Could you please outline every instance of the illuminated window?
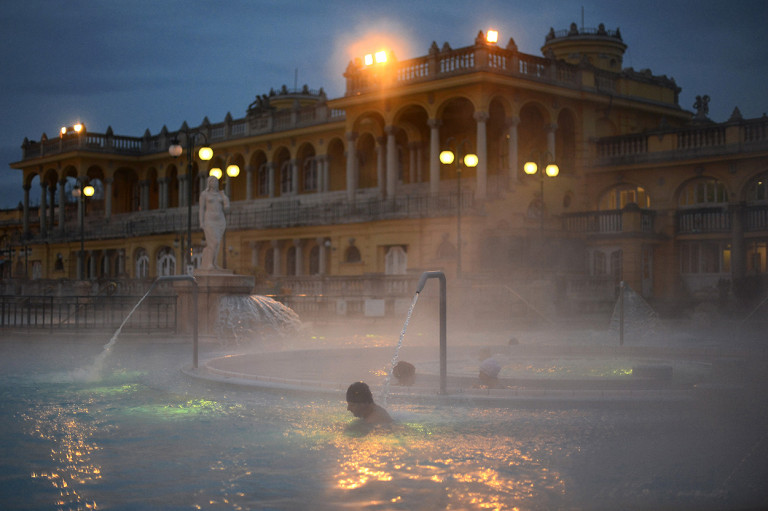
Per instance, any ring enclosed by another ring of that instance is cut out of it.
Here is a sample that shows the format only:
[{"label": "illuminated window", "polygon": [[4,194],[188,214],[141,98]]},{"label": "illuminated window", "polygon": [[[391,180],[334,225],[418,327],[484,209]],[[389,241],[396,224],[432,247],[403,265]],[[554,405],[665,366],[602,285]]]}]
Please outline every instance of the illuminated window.
[{"label": "illuminated window", "polygon": [[622,209],[629,204],[636,204],[641,208],[646,209],[650,208],[650,197],[642,187],[638,187],[627,185],[621,185],[613,188],[601,196],[599,207],[600,210],[611,210]]},{"label": "illuminated window", "polygon": [[758,201],[768,201],[768,174],[764,174],[750,181],[747,190],[746,199],[751,202]]}]

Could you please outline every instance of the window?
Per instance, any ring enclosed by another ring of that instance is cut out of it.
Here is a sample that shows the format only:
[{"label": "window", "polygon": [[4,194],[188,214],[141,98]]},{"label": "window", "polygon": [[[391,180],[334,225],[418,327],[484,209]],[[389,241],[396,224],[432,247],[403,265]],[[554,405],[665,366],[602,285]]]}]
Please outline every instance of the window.
[{"label": "window", "polygon": [[308,158],[304,160],[303,171],[303,175],[304,191],[310,192],[317,191],[318,178],[317,167],[317,160],[314,158]]},{"label": "window", "polygon": [[399,246],[390,246],[385,256],[385,274],[390,275],[402,275],[406,273],[407,267],[407,254],[403,247],[398,245]]},{"label": "window", "polygon": [[135,271],[135,275],[137,279],[147,279],[149,276],[149,257],[145,249],[140,249],[137,254],[136,260]]},{"label": "window", "polygon": [[176,260],[175,255],[170,247],[164,247],[158,252],[157,261],[157,268],[158,276],[171,276],[176,274]]},{"label": "window", "polygon": [[269,168],[267,163],[266,163],[259,166],[257,180],[258,192],[257,192],[259,196],[269,196]]},{"label": "window", "polygon": [[764,241],[754,241],[747,244],[747,272],[754,274],[761,273],[766,273],[767,269],[766,266],[766,258],[768,247],[767,248],[768,242]]},{"label": "window", "polygon": [[629,204],[636,204],[641,208],[647,209],[650,208],[650,198],[643,187],[636,187],[628,185],[621,185],[613,188],[601,196],[599,207],[600,210],[613,210],[622,209]]},{"label": "window", "polygon": [[285,274],[288,276],[293,276],[297,274],[296,270],[297,250],[296,246],[290,246],[286,253],[286,269]]},{"label": "window", "polygon": [[680,253],[681,273],[686,274],[708,274],[729,273],[731,270],[731,249],[730,244],[719,241],[704,241],[700,242],[688,242],[681,244]]},{"label": "window", "polygon": [[697,207],[727,203],[728,199],[728,194],[724,184],[714,179],[699,179],[688,183],[681,192],[678,201],[678,205],[682,207]]},{"label": "window", "polygon": [[284,162],[281,167],[280,175],[281,177],[281,194],[291,194],[293,191],[293,177],[292,173],[293,169],[293,165],[290,160]]},{"label": "window", "polygon": [[763,201],[768,201],[768,174],[764,174],[759,176],[751,181],[748,186],[746,200],[750,202]]}]

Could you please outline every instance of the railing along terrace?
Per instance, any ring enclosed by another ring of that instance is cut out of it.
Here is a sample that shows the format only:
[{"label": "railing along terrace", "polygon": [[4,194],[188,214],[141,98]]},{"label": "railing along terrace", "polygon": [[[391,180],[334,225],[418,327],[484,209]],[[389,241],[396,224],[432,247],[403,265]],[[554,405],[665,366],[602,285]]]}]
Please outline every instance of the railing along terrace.
[{"label": "railing along terrace", "polygon": [[[183,130],[171,132],[164,131],[156,135],[146,135],[142,137],[121,136],[112,134],[111,129],[105,134],[89,132],[78,135],[68,135],[51,139],[44,138],[40,141],[25,140],[22,146],[22,160],[74,151],[85,151],[117,154],[138,155],[161,153],[166,152],[173,139],[183,134]],[[325,123],[343,121],[345,114],[343,110],[329,110],[324,101],[316,104],[296,109],[282,110],[267,110],[249,114],[247,118],[235,119],[228,118],[223,122],[212,124],[206,121],[195,129],[203,133],[212,141],[223,141]]]},{"label": "railing along terrace", "polygon": [[677,234],[714,233],[730,232],[731,228],[731,213],[727,208],[717,207],[711,208],[702,208],[679,210],[676,212]]},{"label": "railing along terrace", "polygon": [[[398,85],[402,85],[480,71],[488,71],[542,81],[555,82],[571,87],[579,85],[578,74],[578,67],[565,62],[521,53],[514,49],[505,48],[479,43],[472,46],[453,49],[447,46],[440,50],[433,46],[428,55],[387,64],[390,69],[377,66],[363,67],[350,67],[345,74],[347,81],[346,96],[354,95],[366,92],[391,80]],[[601,89],[614,90],[618,75],[604,72],[601,76]]]},{"label": "railing along terrace", "polygon": [[748,206],[745,211],[745,230],[749,232],[764,231],[768,231],[768,205],[762,205],[758,206]]},{"label": "railing along terrace", "polygon": [[[457,209],[457,192],[447,192],[436,195],[426,194],[403,195],[388,199],[377,198],[361,199],[351,202],[344,200],[324,201],[310,195],[304,197],[297,195],[276,199],[261,199],[233,202],[230,211],[226,213],[228,229],[262,229],[296,226],[326,225],[344,223],[364,222],[383,219],[436,217],[454,215]],[[160,210],[113,214],[108,222],[98,215],[89,215],[85,220],[83,232],[85,239],[110,239],[143,236],[153,234],[186,232],[187,226],[187,210],[183,207]],[[80,228],[75,218],[63,226],[49,229],[44,239],[38,232],[30,241],[56,242],[71,239],[73,234],[79,234]],[[475,206],[473,191],[466,189],[461,194],[462,209],[469,215]],[[196,204],[192,216],[192,230],[200,230]]]},{"label": "railing along terrace", "polygon": [[[707,151],[727,152],[732,153],[747,150],[765,150],[768,146],[768,117],[764,116],[756,119],[729,121],[725,123],[700,127],[689,127],[674,129],[658,130],[644,133],[602,138],[596,141],[596,152],[601,164],[616,164],[631,161],[635,162],[649,160],[654,153],[658,153],[657,158],[683,159]],[[655,146],[648,141],[654,138],[661,140],[667,137],[674,137],[672,147],[668,144],[656,144],[657,149],[650,149]]]},{"label": "railing along terrace", "polygon": [[[0,328],[48,329],[73,330],[100,330],[113,331],[119,328],[139,301],[142,296],[101,296],[95,297],[73,296],[12,296],[2,295],[0,299]],[[176,331],[177,315],[176,296],[148,296],[143,301],[123,327],[124,331],[155,333],[168,333]]]},{"label": "railing along terrace", "polygon": [[622,232],[622,210],[609,210],[607,211],[600,211],[577,213],[571,213],[563,215],[562,219],[563,229],[568,232],[591,233],[618,233]]}]

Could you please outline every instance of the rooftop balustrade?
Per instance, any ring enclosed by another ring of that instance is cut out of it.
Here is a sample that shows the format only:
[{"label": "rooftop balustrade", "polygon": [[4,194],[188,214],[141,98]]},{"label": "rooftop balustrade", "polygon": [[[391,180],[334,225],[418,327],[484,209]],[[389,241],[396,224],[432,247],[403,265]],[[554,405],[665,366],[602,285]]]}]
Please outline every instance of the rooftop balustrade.
[{"label": "rooftop balustrade", "polygon": [[597,166],[603,166],[649,162],[660,160],[679,160],[717,154],[722,155],[755,151],[763,151],[768,149],[768,116],[748,120],[738,119],[718,124],[714,123],[700,126],[650,131],[644,133],[602,138],[596,142]]},{"label": "rooftop balustrade", "polygon": [[[40,141],[24,140],[22,147],[22,160],[26,160],[75,151],[81,151],[129,155],[143,155],[159,153],[166,153],[173,139],[179,137],[183,130],[171,132],[164,128],[158,135],[150,135],[148,130],[143,137],[135,137],[114,135],[110,127],[105,134],[89,132],[82,134],[49,139],[44,135]],[[328,108],[324,101],[305,107],[279,110],[265,110],[249,113],[245,118],[233,119],[229,114],[223,122],[212,124],[206,119],[197,129],[205,134],[211,142],[219,142],[320,124],[343,121],[345,117],[344,111]]]}]

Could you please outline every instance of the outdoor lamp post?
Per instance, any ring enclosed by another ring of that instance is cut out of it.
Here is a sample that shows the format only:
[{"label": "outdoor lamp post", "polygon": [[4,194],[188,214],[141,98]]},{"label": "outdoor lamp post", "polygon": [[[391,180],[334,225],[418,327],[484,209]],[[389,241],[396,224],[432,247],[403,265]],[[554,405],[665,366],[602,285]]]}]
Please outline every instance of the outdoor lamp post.
[{"label": "outdoor lamp post", "polygon": [[78,183],[72,191],[72,195],[80,201],[79,207],[80,241],[80,249],[78,257],[77,270],[77,280],[83,280],[85,275],[84,268],[85,257],[84,242],[84,217],[86,202],[86,197],[90,197],[94,195],[95,191],[94,187],[90,185],[87,185],[81,188]]},{"label": "outdoor lamp post", "polygon": [[[192,213],[193,191],[193,155],[196,136],[201,135],[207,145],[207,136],[198,130],[191,130],[187,129],[182,132],[185,134],[187,155],[187,230],[186,263],[187,273],[191,273],[192,265]],[[181,155],[183,150],[178,138],[174,138],[171,143],[168,149],[169,154],[175,158]],[[213,150],[205,144],[199,150],[198,155],[201,160],[206,161],[210,160],[213,156]]]},{"label": "outdoor lamp post", "polygon": [[[227,197],[231,199],[231,180],[238,176],[240,172],[240,167],[235,164],[229,164],[226,169],[227,178],[225,181],[225,193]],[[227,255],[226,234],[226,230],[225,230],[222,237],[223,256],[222,257],[222,265],[225,269],[227,263],[226,259]],[[222,174],[221,168],[216,167],[209,170],[209,175],[221,180]]]},{"label": "outdoor lamp post", "polygon": [[442,164],[449,165],[455,162],[456,166],[457,180],[457,266],[456,270],[457,274],[457,278],[461,278],[462,271],[461,256],[461,246],[462,242],[461,233],[461,176],[462,164],[468,168],[473,168],[477,166],[478,162],[477,154],[465,152],[464,147],[469,142],[465,140],[458,144],[456,151],[450,150],[445,150],[440,153],[439,158]]},{"label": "outdoor lamp post", "polygon": [[[544,195],[544,175],[554,179],[559,173],[559,169],[558,165],[554,163],[551,153],[545,153],[536,158],[532,158],[523,165],[524,172],[529,175],[535,175],[539,171],[540,182],[540,229],[543,233],[544,223],[544,214],[545,210]],[[539,167],[544,167],[540,173]]]}]

